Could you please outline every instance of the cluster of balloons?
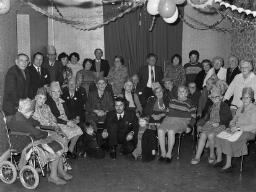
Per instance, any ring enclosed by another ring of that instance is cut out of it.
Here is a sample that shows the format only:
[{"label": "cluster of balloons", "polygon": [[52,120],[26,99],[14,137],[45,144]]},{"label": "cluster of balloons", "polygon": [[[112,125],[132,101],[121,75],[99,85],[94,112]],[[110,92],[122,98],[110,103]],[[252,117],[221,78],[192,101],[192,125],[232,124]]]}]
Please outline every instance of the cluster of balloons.
[{"label": "cluster of balloons", "polygon": [[147,7],[147,12],[151,15],[155,15],[153,16],[160,14],[163,19],[166,23],[174,23],[178,18],[178,9],[176,5],[182,4],[187,0],[148,0]]}]

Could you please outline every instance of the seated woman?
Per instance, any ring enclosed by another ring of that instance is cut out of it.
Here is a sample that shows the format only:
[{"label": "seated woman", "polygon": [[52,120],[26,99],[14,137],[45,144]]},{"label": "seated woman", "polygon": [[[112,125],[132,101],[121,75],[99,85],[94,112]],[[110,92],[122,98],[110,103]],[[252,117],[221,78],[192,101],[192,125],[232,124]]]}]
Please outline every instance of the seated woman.
[{"label": "seated woman", "polygon": [[157,87],[157,88],[153,90],[155,96],[149,98],[147,102],[146,106],[143,112],[143,115],[147,117],[148,119],[149,126],[147,128],[144,132],[142,138],[142,160],[145,161],[149,161],[154,159],[155,155],[156,154],[154,154],[157,149],[157,139],[156,141],[157,133],[157,127],[162,121],[166,115],[166,111],[167,109],[168,103],[165,102],[163,95],[163,91],[162,87]]},{"label": "seated woman", "polygon": [[128,80],[129,81],[126,81],[124,85],[124,89],[122,93],[122,97],[127,101],[126,106],[130,109],[135,111],[138,117],[139,116],[140,116],[142,112],[142,108],[138,95],[132,91],[133,89],[133,85],[132,81]]},{"label": "seated woman", "polygon": [[225,138],[220,138],[218,134],[216,138],[217,153],[217,157],[216,166],[221,166],[222,162],[222,153],[226,154],[227,158],[226,159],[226,163],[222,169],[223,170],[227,171],[231,170],[232,166],[231,163],[232,157],[239,157],[243,155],[247,155],[248,153],[247,144],[246,146],[247,141],[252,140],[255,138],[256,130],[256,107],[254,103],[254,90],[250,87],[245,87],[242,91],[242,98],[243,106],[237,110],[236,114],[233,119],[230,123],[230,127],[231,129],[226,132],[232,133],[230,136],[231,138],[234,132],[235,133],[240,132],[241,136],[237,139],[232,141],[231,143],[230,139],[232,139],[227,137]]},{"label": "seated woman", "polygon": [[210,97],[213,103],[213,104],[209,109],[205,116],[198,122],[198,133],[201,133],[195,158],[191,160],[191,164],[197,164],[200,162],[200,158],[207,140],[208,138],[208,142],[210,150],[210,156],[208,160],[210,164],[214,163],[215,159],[215,155],[214,151],[215,145],[215,138],[217,134],[226,129],[228,126],[232,118],[232,115],[229,107],[226,103],[222,102],[222,98],[221,89],[216,86],[212,88]]},{"label": "seated woman", "polygon": [[170,99],[176,98],[177,96],[177,87],[175,87],[173,81],[172,82],[171,78],[165,78],[162,80],[164,83],[164,89],[163,91],[164,95],[164,99],[165,103],[169,103]]},{"label": "seated woman", "polygon": [[[196,116],[196,108],[192,105],[190,100],[187,98],[188,94],[188,89],[184,86],[179,86],[178,89],[178,95],[177,99],[171,99],[169,104],[168,109],[167,115],[161,124],[158,129],[158,137],[160,145],[161,152],[161,156],[158,160],[162,161],[166,160],[167,164],[171,162],[172,154],[172,150],[175,143],[175,134],[185,132],[189,133],[190,129],[189,127],[194,125],[194,123]],[[168,137],[168,150],[166,154],[165,141],[165,135],[167,131]]]},{"label": "seated woman", "polygon": [[74,148],[78,139],[83,133],[81,129],[76,124],[78,123],[77,120],[71,119],[71,117],[67,108],[66,104],[60,97],[61,90],[59,85],[58,82],[52,82],[50,86],[50,97],[48,97],[45,103],[49,106],[52,113],[54,115],[57,120],[58,125],[60,128],[65,134],[70,141],[70,143],[67,155],[71,158],[76,158],[76,156],[74,153]]},{"label": "seated woman", "polygon": [[[50,162],[50,168],[51,172],[49,178],[48,176],[48,181],[56,184],[61,185],[66,184],[65,180],[69,180],[73,177],[66,173],[63,169],[63,162],[62,158],[63,150],[63,145],[52,138],[54,137],[48,136],[48,132],[42,131],[38,126],[40,122],[30,119],[34,111],[34,103],[29,99],[23,99],[25,100],[20,100],[19,105],[18,112],[13,116],[11,120],[8,124],[8,127],[12,133],[12,131],[27,133],[34,139],[34,144],[38,150],[38,154],[40,158],[41,162]],[[19,163],[19,168],[23,167],[26,163],[25,164],[26,160],[25,156],[27,152],[32,146],[30,139],[26,137],[12,138],[12,144],[14,149],[18,149],[18,151],[22,151],[21,159]]]}]

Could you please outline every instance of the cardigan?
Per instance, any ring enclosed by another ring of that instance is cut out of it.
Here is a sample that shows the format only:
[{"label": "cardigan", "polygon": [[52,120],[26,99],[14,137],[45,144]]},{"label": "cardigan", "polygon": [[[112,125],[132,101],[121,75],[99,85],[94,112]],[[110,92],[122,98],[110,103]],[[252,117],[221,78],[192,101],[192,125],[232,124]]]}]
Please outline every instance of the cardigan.
[{"label": "cardigan", "polygon": [[[218,124],[223,125],[226,127],[228,127],[230,122],[232,119],[232,114],[230,110],[230,107],[225,102],[221,102],[220,106],[220,110],[219,114],[220,118],[220,123]],[[202,119],[201,118],[197,124],[199,126],[203,126],[208,120],[209,122],[211,110],[212,107],[209,107],[208,110]]]}]

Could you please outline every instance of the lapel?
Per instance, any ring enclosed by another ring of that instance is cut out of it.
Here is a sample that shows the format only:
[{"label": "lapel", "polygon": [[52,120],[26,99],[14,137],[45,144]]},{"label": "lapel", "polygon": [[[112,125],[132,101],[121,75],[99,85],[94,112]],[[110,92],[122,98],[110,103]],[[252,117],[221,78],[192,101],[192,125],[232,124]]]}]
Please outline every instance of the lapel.
[{"label": "lapel", "polygon": [[[22,72],[20,68],[16,65],[16,70],[24,84],[25,84],[26,80],[23,73]],[[26,73],[24,70],[25,76],[26,74]],[[28,76],[26,76],[26,77],[27,77]]]}]

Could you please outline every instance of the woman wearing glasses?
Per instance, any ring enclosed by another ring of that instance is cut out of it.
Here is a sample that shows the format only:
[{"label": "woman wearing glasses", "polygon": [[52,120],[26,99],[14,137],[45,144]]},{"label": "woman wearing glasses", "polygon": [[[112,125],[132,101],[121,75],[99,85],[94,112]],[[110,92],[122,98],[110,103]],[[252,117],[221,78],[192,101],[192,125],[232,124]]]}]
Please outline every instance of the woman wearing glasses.
[{"label": "woman wearing glasses", "polygon": [[215,138],[217,134],[226,129],[228,126],[232,118],[232,115],[229,107],[226,103],[222,102],[222,98],[221,89],[216,86],[215,86],[211,89],[211,93],[210,97],[213,103],[213,104],[209,109],[205,116],[198,122],[198,132],[200,132],[200,137],[197,150],[196,155],[194,159],[192,159],[191,164],[197,164],[200,162],[200,158],[207,140],[208,140],[210,151],[210,156],[208,160],[209,163],[212,164],[215,162],[215,155],[214,151],[215,143]]},{"label": "woman wearing glasses", "polygon": [[230,138],[219,138],[219,136],[216,137],[217,157],[216,166],[222,166],[222,152],[227,156],[225,165],[222,168],[223,171],[230,171],[232,167],[231,163],[232,157],[239,157],[248,154],[247,145],[246,146],[247,141],[255,139],[256,127],[256,105],[252,103],[254,103],[254,90],[250,87],[245,87],[242,91],[242,96],[241,100],[243,104],[237,111],[233,119],[230,123],[230,129],[225,132],[234,133],[240,132],[241,136],[237,139],[231,142]]}]

